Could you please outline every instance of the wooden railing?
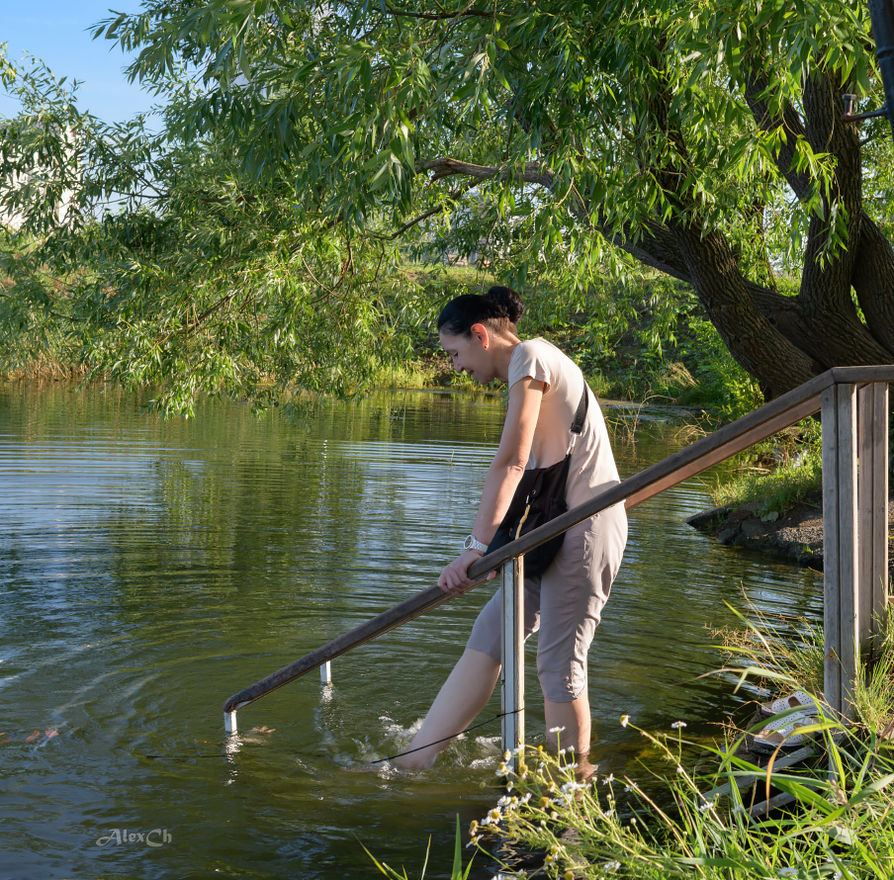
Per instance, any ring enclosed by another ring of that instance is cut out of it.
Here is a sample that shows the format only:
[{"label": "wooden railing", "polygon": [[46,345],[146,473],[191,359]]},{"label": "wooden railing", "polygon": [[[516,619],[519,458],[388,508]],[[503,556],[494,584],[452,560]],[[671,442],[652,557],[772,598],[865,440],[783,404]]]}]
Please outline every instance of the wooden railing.
[{"label": "wooden railing", "polygon": [[[834,368],[603,492],[530,533],[473,563],[468,573],[478,587],[488,575],[512,559],[503,574],[504,600],[523,579],[522,566],[517,562],[526,552],[621,500],[628,509],[725,460],[806,417],[822,411],[823,434],[825,699],[829,706],[846,718],[853,712],[853,684],[859,671],[861,651],[871,650],[873,636],[887,605],[888,383],[894,381],[894,365]],[[223,705],[226,730],[235,733],[237,711],[276,689],[339,656],[435,608],[452,597],[432,586],[228,698]],[[512,749],[523,735],[523,665],[519,640],[515,634],[504,647],[504,711],[517,720],[504,727],[504,748]],[[504,632],[512,630],[519,614],[517,598],[504,616]],[[514,695],[507,695],[507,681]]]}]

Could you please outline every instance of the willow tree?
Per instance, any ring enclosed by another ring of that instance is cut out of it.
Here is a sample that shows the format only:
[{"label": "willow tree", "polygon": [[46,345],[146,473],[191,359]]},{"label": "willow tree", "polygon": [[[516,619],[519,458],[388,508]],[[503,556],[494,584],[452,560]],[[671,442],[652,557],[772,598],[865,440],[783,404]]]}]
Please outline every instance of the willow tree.
[{"label": "willow tree", "polygon": [[[894,254],[885,233],[891,150],[880,122],[844,123],[842,93],[856,93],[869,106],[882,104],[867,14],[862,5],[834,0],[747,0],[709,5],[691,0],[470,2],[302,2],[298,0],[148,0],[140,14],[119,16],[97,25],[96,33],[138,53],[129,73],[164,97],[177,77],[188,79],[166,121],[169,143],[210,145],[227,156],[234,187],[254,192],[277,191],[292,207],[279,216],[285,238],[315,234],[330,243],[330,272],[344,279],[343,301],[377,303],[370,287],[396,244],[487,252],[504,276],[523,284],[532,267],[548,265],[569,297],[601,272],[642,265],[688,283],[735,359],[773,396],[833,365],[891,362],[894,351]],[[143,316],[150,327],[155,319],[147,299]],[[349,351],[352,333],[336,327]],[[299,262],[290,267],[312,285]]]}]

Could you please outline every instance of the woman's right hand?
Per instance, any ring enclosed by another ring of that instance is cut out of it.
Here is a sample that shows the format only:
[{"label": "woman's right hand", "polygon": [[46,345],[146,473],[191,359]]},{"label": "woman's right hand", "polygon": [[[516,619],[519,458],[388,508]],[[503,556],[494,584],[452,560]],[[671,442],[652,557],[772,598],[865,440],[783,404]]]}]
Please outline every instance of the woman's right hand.
[{"label": "woman's right hand", "polygon": [[443,569],[437,584],[440,589],[451,595],[462,595],[474,582],[468,578],[468,570],[471,565],[483,556],[482,551],[471,549],[465,551]]}]

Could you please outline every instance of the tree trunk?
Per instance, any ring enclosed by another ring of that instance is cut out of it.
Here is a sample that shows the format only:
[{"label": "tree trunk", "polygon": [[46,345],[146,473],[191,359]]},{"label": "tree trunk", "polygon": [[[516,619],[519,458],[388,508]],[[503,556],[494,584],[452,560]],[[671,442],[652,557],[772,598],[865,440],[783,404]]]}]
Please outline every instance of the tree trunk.
[{"label": "tree trunk", "polygon": [[704,308],[736,361],[760,382],[772,397],[807,381],[822,370],[822,366],[788,340],[763,314],[750,294],[724,237],[717,232],[702,236],[700,231],[681,224],[672,228],[689,270],[693,285]]}]

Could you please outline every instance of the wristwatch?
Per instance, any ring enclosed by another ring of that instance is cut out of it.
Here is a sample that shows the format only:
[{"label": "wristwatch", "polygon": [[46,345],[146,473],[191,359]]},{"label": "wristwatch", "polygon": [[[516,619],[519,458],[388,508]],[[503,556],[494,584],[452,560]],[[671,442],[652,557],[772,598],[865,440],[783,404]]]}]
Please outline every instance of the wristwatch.
[{"label": "wristwatch", "polygon": [[465,540],[463,547],[466,550],[472,549],[484,552],[487,550],[487,545],[477,540],[471,533]]}]

